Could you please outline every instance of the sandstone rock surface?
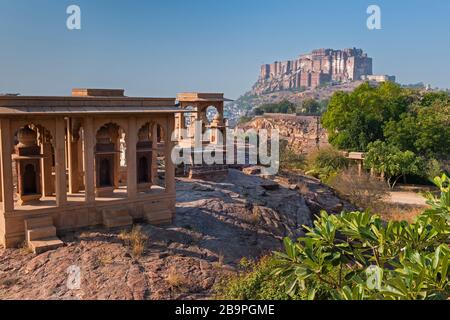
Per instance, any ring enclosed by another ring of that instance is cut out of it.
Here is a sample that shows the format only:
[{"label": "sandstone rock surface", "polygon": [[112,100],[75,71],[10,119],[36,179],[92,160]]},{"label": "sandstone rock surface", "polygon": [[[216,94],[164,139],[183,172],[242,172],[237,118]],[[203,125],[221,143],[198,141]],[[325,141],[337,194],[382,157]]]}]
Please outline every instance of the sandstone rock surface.
[{"label": "sandstone rock surface", "polygon": [[280,138],[286,140],[290,149],[297,153],[308,153],[317,148],[317,140],[319,143],[320,147],[329,146],[328,135],[325,129],[318,122],[317,117],[311,116],[302,116],[278,114],[270,114],[259,117],[255,117],[252,121],[239,126],[245,130],[252,129],[258,130],[263,129],[269,130],[276,129],[279,131]]},{"label": "sandstone rock surface", "polygon": [[[177,184],[177,217],[172,225],[158,227],[145,224],[140,225],[142,231],[148,238],[143,254],[139,256],[133,256],[133,250],[121,240],[120,230],[110,231],[103,228],[92,229],[65,235],[62,239],[66,246],[36,256],[22,249],[0,249],[0,299],[83,299],[87,300],[108,299],[211,299],[212,289],[219,277],[236,271],[242,257],[255,258],[282,248],[282,239],[286,236],[297,237],[303,234],[302,225],[312,223],[312,213],[308,205],[311,194],[301,194],[299,190],[289,190],[289,183],[286,187],[281,183],[277,190],[265,190],[260,186],[264,179],[254,176],[248,176],[236,170],[230,170],[228,176],[212,181],[178,179]],[[72,290],[67,287],[68,271],[71,266],[80,267],[81,288]]]}]

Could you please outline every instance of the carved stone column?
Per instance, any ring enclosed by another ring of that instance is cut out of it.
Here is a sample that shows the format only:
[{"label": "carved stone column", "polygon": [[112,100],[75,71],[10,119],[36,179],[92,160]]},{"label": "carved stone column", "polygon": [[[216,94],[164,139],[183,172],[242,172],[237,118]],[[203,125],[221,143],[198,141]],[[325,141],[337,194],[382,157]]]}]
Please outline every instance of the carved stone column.
[{"label": "carved stone column", "polygon": [[55,141],[56,139],[55,152],[55,171],[56,175],[55,179],[56,199],[57,207],[63,207],[67,202],[67,182],[65,160],[65,122],[63,118],[56,118],[56,134]]},{"label": "carved stone column", "polygon": [[171,138],[170,138],[174,129],[174,118],[169,116],[168,120],[168,124],[165,129],[167,137],[165,143],[165,170],[166,170],[165,174],[166,190],[167,193],[175,193],[176,186],[175,185],[175,166],[172,160],[171,156],[172,150],[174,146],[174,143]]},{"label": "carved stone column", "polygon": [[53,154],[51,142],[47,132],[43,129],[43,134],[41,142],[41,154],[43,155],[42,164],[42,180],[43,196],[51,196],[55,193],[55,189],[52,171],[53,165]]},{"label": "carved stone column", "polygon": [[2,202],[3,208],[2,208],[5,213],[14,211],[14,193],[13,191],[14,187],[13,183],[12,162],[11,152],[12,148],[12,140],[10,124],[10,119],[0,119],[0,144],[1,166]]},{"label": "carved stone column", "polygon": [[95,137],[93,119],[91,118],[84,118],[84,157],[85,179],[85,199],[87,203],[95,203],[95,172],[94,167]]},{"label": "carved stone column", "polygon": [[157,132],[157,128],[158,124],[154,123],[151,129],[152,131],[152,136],[151,134],[152,140],[152,159],[151,163],[152,167],[151,176],[151,181],[153,185],[157,185],[158,183],[158,175],[157,177],[158,171],[158,145]]},{"label": "carved stone column", "polygon": [[79,158],[78,154],[79,150],[78,146],[80,137],[79,134],[79,130],[80,126],[71,119],[69,119],[67,124],[68,154],[68,158],[69,184],[69,194],[77,194],[80,190],[80,174],[78,158]]},{"label": "carved stone column", "polygon": [[[2,186],[2,179],[1,160],[0,161],[0,202],[2,202],[3,195],[1,194],[3,194],[2,189],[3,191]],[[1,146],[0,148],[0,153],[1,151]]]},{"label": "carved stone column", "polygon": [[117,189],[120,187],[120,181],[119,183],[120,173],[120,167],[121,155],[120,151],[121,139],[121,132],[120,128],[117,137],[113,137],[115,144],[116,151],[114,165],[114,188]]},{"label": "carved stone column", "polygon": [[128,198],[133,199],[137,198],[137,181],[136,158],[137,136],[137,125],[135,117],[130,117],[128,121],[127,146],[126,144],[127,156],[127,186]]}]

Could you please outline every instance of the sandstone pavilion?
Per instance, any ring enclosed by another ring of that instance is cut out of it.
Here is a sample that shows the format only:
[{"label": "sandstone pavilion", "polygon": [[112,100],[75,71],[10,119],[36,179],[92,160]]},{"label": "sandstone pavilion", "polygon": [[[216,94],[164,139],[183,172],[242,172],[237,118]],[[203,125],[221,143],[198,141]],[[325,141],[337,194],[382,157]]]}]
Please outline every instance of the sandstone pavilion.
[{"label": "sandstone pavilion", "polygon": [[[208,127],[225,131],[225,121],[223,117],[223,94],[184,93],[175,98],[142,98],[124,96],[124,90],[98,89],[74,89],[70,97],[0,96],[0,244],[8,248],[27,245],[36,253],[64,245],[57,235],[87,227],[103,225],[108,228],[131,226],[135,220],[144,220],[152,224],[170,223],[175,215],[175,167],[171,159],[172,148],[179,142],[171,138],[181,135],[176,131],[187,126],[194,134],[193,119],[205,119],[203,131]],[[215,114],[211,120],[211,108],[215,108]],[[209,140],[214,144],[214,133]]]}]

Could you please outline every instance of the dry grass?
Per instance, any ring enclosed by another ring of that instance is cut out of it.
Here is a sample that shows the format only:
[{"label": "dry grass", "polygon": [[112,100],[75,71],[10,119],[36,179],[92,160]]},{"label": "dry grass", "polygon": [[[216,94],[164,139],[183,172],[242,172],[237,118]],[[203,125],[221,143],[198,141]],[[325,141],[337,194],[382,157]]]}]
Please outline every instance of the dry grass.
[{"label": "dry grass", "polygon": [[190,282],[188,278],[187,278],[177,270],[176,266],[171,266],[173,267],[170,267],[166,276],[166,281],[167,283],[173,291],[188,291],[189,289]]},{"label": "dry grass", "polygon": [[303,181],[302,181],[297,184],[298,188],[298,191],[302,194],[306,194],[310,193],[310,190],[307,183]]},{"label": "dry grass", "polygon": [[218,256],[218,261],[213,262],[212,266],[216,269],[218,270],[222,269],[222,268],[224,264],[225,258],[223,253],[220,253]]},{"label": "dry grass", "polygon": [[362,209],[367,209],[369,208],[374,209],[382,203],[385,198],[389,195],[389,190],[385,182],[371,176],[366,172],[363,171],[360,176],[356,168],[350,168],[341,172],[330,181],[330,185],[342,196],[356,206]]},{"label": "dry grass", "polygon": [[28,245],[27,241],[24,241],[20,247],[20,250],[25,254],[32,254],[33,252],[33,251],[29,245]]},{"label": "dry grass", "polygon": [[103,253],[99,256],[98,260],[101,265],[104,266],[110,265],[114,263],[114,259],[113,258],[110,254],[106,252],[101,252]]},{"label": "dry grass", "polygon": [[417,216],[423,212],[424,208],[419,206],[409,205],[403,205],[386,202],[386,199],[389,195],[389,189],[385,182],[371,176],[364,171],[360,176],[355,168],[350,168],[337,175],[329,184],[343,197],[362,210],[370,209],[374,213],[380,215],[384,221],[404,221],[413,222]]},{"label": "dry grass", "polygon": [[260,215],[257,210],[253,210],[253,212],[247,216],[246,215],[246,220],[249,224],[254,226],[258,225],[261,219]]},{"label": "dry grass", "polygon": [[425,208],[417,206],[409,205],[404,205],[394,204],[383,202],[385,203],[379,203],[376,207],[372,209],[375,213],[381,216],[383,220],[388,221],[406,221],[410,223],[414,222],[415,218],[423,212]]},{"label": "dry grass", "polygon": [[146,235],[142,232],[142,228],[139,226],[134,226],[132,230],[130,232],[128,231],[122,231],[119,236],[119,240],[120,238],[125,244],[131,248],[132,254],[134,257],[138,257],[142,256],[145,251],[148,239],[148,236]]}]

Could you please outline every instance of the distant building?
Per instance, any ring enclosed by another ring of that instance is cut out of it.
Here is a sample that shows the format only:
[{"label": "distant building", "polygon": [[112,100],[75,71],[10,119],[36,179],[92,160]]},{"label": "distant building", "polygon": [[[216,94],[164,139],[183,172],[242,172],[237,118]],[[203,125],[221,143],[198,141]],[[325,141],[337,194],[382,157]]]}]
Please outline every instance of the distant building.
[{"label": "distant building", "polygon": [[361,78],[361,80],[373,81],[381,83],[382,82],[396,82],[396,78],[395,76],[383,75],[363,75]]},{"label": "distant building", "polygon": [[300,55],[297,59],[269,64],[261,66],[260,76],[257,84],[254,89],[258,93],[307,88],[315,88],[326,83],[336,82],[340,83],[361,80],[362,76],[372,75],[372,59],[361,49],[354,48],[344,49],[345,50],[321,49],[314,50],[310,53]]}]

